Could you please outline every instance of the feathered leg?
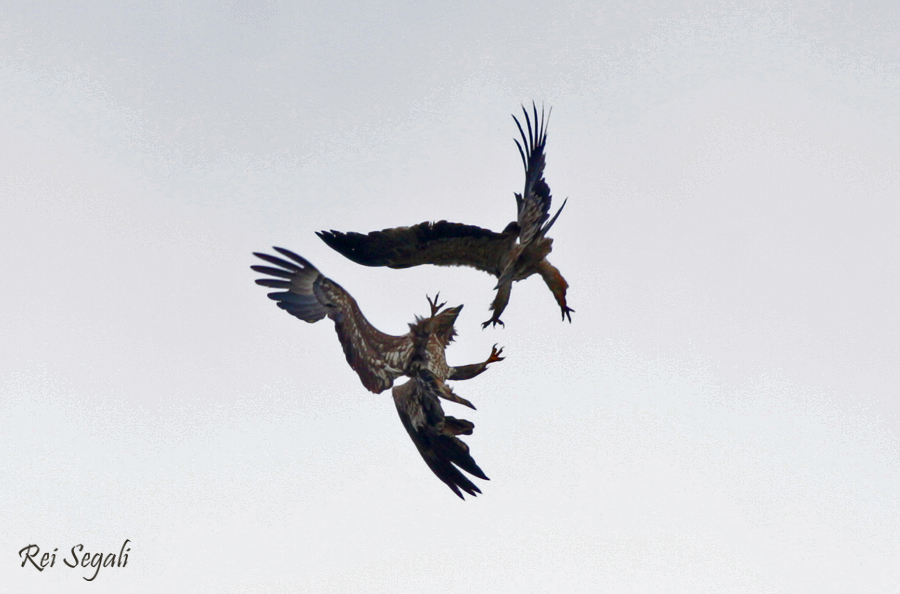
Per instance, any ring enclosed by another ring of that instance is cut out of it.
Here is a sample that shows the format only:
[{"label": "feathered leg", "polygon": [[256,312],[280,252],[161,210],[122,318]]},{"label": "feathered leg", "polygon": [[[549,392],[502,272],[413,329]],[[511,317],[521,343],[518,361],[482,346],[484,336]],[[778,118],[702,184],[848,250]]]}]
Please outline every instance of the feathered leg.
[{"label": "feathered leg", "polygon": [[575,311],[568,307],[566,301],[566,292],[568,287],[567,283],[558,270],[545,259],[539,263],[538,268],[539,273],[554,296],[561,309],[563,321],[567,319],[571,324],[571,313]]},{"label": "feathered leg", "polygon": [[492,318],[483,323],[481,327],[485,328],[490,324],[496,326],[498,323],[504,327],[506,325],[500,320],[500,316],[504,310],[508,303],[511,291],[512,280],[498,282],[497,293],[493,302],[490,307],[493,312]]}]

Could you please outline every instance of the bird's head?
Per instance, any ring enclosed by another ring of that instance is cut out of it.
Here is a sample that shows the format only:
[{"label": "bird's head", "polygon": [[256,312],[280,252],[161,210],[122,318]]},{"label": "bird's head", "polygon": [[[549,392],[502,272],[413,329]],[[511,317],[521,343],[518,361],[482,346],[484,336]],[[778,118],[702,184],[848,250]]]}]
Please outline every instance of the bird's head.
[{"label": "bird's head", "polygon": [[444,308],[446,303],[438,303],[437,296],[433,300],[428,296],[429,303],[431,310],[431,314],[427,319],[416,315],[416,322],[410,325],[411,333],[425,340],[430,336],[435,337],[445,346],[451,342],[456,334],[454,324],[463,306],[461,305],[449,308]]},{"label": "bird's head", "polygon": [[456,333],[454,325],[457,318],[464,305],[460,305],[455,307],[447,308],[435,314],[430,318],[431,332],[439,338],[443,344],[451,343]]}]

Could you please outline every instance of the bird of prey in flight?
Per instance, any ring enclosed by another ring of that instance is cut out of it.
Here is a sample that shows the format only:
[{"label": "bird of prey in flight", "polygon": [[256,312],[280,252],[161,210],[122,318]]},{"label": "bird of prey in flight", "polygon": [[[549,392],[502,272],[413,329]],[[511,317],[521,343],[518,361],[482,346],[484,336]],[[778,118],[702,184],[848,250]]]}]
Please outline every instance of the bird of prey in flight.
[{"label": "bird of prey in flight", "polygon": [[523,105],[525,129],[514,115],[522,142],[515,140],[525,171],[524,192],[516,193],[517,217],[500,233],[476,226],[443,221],[422,223],[409,227],[398,227],[364,234],[352,232],[346,233],[333,230],[317,232],[318,236],[331,247],[353,261],[368,266],[387,266],[393,268],[406,268],[425,264],[474,267],[497,277],[496,295],[490,307],[493,314],[482,326],[503,324],[500,318],[509,300],[512,283],[539,273],[553,294],[561,310],[563,319],[571,320],[572,309],[566,303],[567,282],[560,273],[546,258],[552,248],[552,239],[545,236],[559,216],[565,204],[550,219],[551,191],[543,176],[545,166],[546,124],[543,108],[540,117],[533,103],[533,120]]},{"label": "bird of prey in flight", "polygon": [[[283,258],[263,253],[253,254],[273,266],[251,265],[254,271],[269,276],[255,280],[257,284],[279,290],[268,294],[278,306],[299,319],[313,323],[328,316],[333,322],[348,363],[355,370],[364,386],[373,393],[380,393],[390,387],[400,419],[419,452],[434,474],[462,499],[461,490],[473,496],[482,491],[460,469],[480,479],[489,480],[469,453],[469,448],[458,436],[472,434],[474,423],[444,414],[439,399],[443,398],[473,408],[472,404],[454,393],[445,381],[470,379],[485,371],[490,363],[502,360],[502,349],[493,348],[489,357],[482,363],[453,367],[446,363],[445,350],[456,334],[454,324],[463,306],[447,308],[430,299],[431,315],[426,318],[417,316],[408,333],[401,336],[388,335],[378,330],[367,321],[354,298],[338,284],[323,275],[305,259],[286,249],[274,247]],[[396,386],[393,381],[401,376],[410,377],[407,382]]]}]

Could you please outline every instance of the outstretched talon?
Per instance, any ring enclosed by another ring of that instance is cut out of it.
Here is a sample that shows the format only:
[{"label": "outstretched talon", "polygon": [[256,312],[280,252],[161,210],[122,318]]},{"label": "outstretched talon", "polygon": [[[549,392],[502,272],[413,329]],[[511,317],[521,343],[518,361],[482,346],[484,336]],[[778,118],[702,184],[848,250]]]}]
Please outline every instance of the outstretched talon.
[{"label": "outstretched talon", "polygon": [[571,315],[569,315],[575,311],[567,306],[564,306],[560,309],[562,309],[562,319],[564,322],[567,318],[570,323],[571,323]]},{"label": "outstretched talon", "polygon": [[492,351],[488,359],[484,363],[485,367],[491,363],[501,361],[505,359],[501,355],[503,351],[503,347],[497,348],[496,344],[492,346]]},{"label": "outstretched talon", "polygon": [[483,362],[460,366],[451,368],[451,373],[447,378],[451,380],[467,380],[475,377],[486,371],[490,363],[504,360],[502,347],[498,348],[495,343],[488,358]]},{"label": "outstretched talon", "polygon": [[495,327],[498,323],[499,324],[504,327],[505,327],[505,323],[501,320],[498,318],[491,318],[491,319],[483,323],[482,324],[482,328],[485,329],[489,324],[493,324]]},{"label": "outstretched talon", "polygon": [[446,301],[440,304],[437,303],[439,296],[439,291],[433,300],[427,295],[426,296],[430,306],[431,310],[431,317],[434,317],[447,302]]}]

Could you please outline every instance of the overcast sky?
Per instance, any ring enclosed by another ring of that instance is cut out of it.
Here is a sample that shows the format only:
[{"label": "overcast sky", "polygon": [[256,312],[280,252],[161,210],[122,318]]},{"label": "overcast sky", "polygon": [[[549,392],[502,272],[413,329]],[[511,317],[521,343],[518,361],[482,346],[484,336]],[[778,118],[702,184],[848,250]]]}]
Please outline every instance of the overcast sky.
[{"label": "overcast sky", "polygon": [[[0,529],[0,582],[19,592],[589,592],[634,593],[895,592],[900,579],[900,280],[900,10],[891,2],[674,3],[670,2],[323,3],[285,2],[7,2],[0,9]],[[400,335],[437,290],[450,305],[465,304],[447,360],[456,365],[482,361],[499,342],[508,358],[477,378],[453,387],[479,409],[444,408],[476,423],[470,451],[489,477],[478,497],[460,501],[426,467],[403,429],[388,393],[369,394],[346,363],[329,320],[309,325],[284,314],[253,281],[251,253],[276,245],[298,252],[350,292],[376,328]],[[363,231],[443,219],[501,230],[513,217],[524,179],[510,115],[532,101],[551,107],[546,176],[557,203],[569,202],[553,229],[552,261],[567,278],[574,323],[562,323],[554,299],[538,277],[515,284],[502,328],[482,330],[496,279],[471,269],[359,267],[331,250],[313,234],[322,229]],[[71,548],[116,555],[128,538],[127,566],[71,570]],[[21,563],[20,550],[32,543],[58,557],[43,573]]]}]

